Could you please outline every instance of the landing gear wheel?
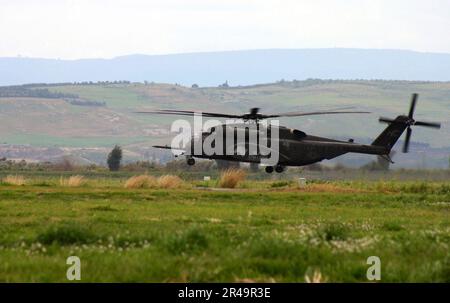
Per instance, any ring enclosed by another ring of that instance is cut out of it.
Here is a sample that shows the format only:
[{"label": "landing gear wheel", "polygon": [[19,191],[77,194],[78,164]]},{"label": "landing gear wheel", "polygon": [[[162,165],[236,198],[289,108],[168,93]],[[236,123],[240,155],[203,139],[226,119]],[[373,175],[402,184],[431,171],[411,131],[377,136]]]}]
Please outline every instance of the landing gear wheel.
[{"label": "landing gear wheel", "polygon": [[195,159],[193,158],[188,158],[187,160],[187,164],[190,166],[194,165],[195,163]]},{"label": "landing gear wheel", "polygon": [[278,165],[275,167],[275,171],[278,173],[282,173],[284,171],[284,167],[280,165]]},{"label": "landing gear wheel", "polygon": [[266,166],[265,169],[266,173],[272,173],[274,169],[272,166]]}]

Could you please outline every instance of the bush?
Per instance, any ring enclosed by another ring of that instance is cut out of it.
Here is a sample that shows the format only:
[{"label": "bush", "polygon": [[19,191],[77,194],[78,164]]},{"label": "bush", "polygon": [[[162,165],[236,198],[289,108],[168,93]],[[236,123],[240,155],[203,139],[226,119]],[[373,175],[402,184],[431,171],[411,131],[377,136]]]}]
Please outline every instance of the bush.
[{"label": "bush", "polygon": [[221,174],[219,181],[219,186],[223,188],[234,188],[241,182],[246,179],[246,174],[244,170],[240,169],[228,169]]},{"label": "bush", "polygon": [[183,184],[183,180],[177,176],[171,175],[165,175],[158,178],[158,186],[162,188],[179,188]]},{"label": "bush", "polygon": [[55,244],[65,245],[76,244],[84,244],[93,242],[95,239],[94,235],[88,230],[86,228],[75,225],[69,224],[66,224],[58,226],[53,226],[41,233],[37,237],[37,241],[41,243],[46,245]]},{"label": "bush", "polygon": [[349,230],[344,225],[337,223],[333,223],[327,225],[319,231],[323,239],[327,241],[336,240],[345,240],[348,236]]},{"label": "bush", "polygon": [[403,230],[403,228],[399,223],[391,221],[392,222],[385,222],[382,226],[383,229],[389,231],[399,231]]},{"label": "bush", "polygon": [[157,183],[156,178],[152,176],[146,175],[142,175],[138,176],[134,176],[128,179],[125,183],[124,187],[127,188],[147,188],[154,187]]}]

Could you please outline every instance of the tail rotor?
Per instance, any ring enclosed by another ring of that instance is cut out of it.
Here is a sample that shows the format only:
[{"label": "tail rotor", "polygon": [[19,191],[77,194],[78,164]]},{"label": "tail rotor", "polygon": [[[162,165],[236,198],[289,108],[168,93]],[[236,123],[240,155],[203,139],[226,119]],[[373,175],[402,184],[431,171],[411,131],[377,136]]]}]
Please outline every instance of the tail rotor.
[{"label": "tail rotor", "polygon": [[442,125],[440,123],[432,122],[414,121],[414,114],[419,94],[415,93],[412,95],[410,108],[408,116],[399,116],[402,118],[400,122],[398,118],[394,120],[389,118],[380,117],[379,122],[387,123],[391,124],[392,123],[404,123],[407,125],[405,141],[402,149],[403,153],[407,153],[409,149],[410,140],[412,135],[412,130],[411,126],[421,126],[439,129]]}]

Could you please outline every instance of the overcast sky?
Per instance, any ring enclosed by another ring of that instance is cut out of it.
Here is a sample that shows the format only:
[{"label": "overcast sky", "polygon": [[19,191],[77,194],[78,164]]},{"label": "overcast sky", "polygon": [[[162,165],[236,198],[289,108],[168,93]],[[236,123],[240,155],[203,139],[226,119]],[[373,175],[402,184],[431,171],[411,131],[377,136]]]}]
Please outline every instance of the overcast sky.
[{"label": "overcast sky", "polygon": [[107,58],[130,54],[158,54],[190,52],[271,48],[329,48],[336,47],[405,49],[432,52],[450,52],[450,0],[247,0],[162,0],[158,1],[140,0],[0,0],[0,56],[19,56],[69,59],[98,57]]}]

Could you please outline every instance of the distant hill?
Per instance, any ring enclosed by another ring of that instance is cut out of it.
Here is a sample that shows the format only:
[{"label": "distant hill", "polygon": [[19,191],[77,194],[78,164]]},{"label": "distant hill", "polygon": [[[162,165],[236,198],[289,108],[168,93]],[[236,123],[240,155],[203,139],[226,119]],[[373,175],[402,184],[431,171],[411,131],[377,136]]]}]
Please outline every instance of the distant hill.
[{"label": "distant hill", "polygon": [[426,53],[398,50],[346,49],[271,49],[263,50],[234,51],[164,55],[132,55],[107,59],[59,60],[55,59],[21,58],[0,58],[0,85],[11,85],[29,83],[42,83],[94,81],[109,81],[123,79],[134,81],[146,81],[164,83],[178,83],[184,85],[216,86],[228,80],[231,85],[247,85],[274,82],[281,79],[290,80],[302,80],[310,78],[333,79],[379,79],[445,81],[450,81],[450,54]]}]

